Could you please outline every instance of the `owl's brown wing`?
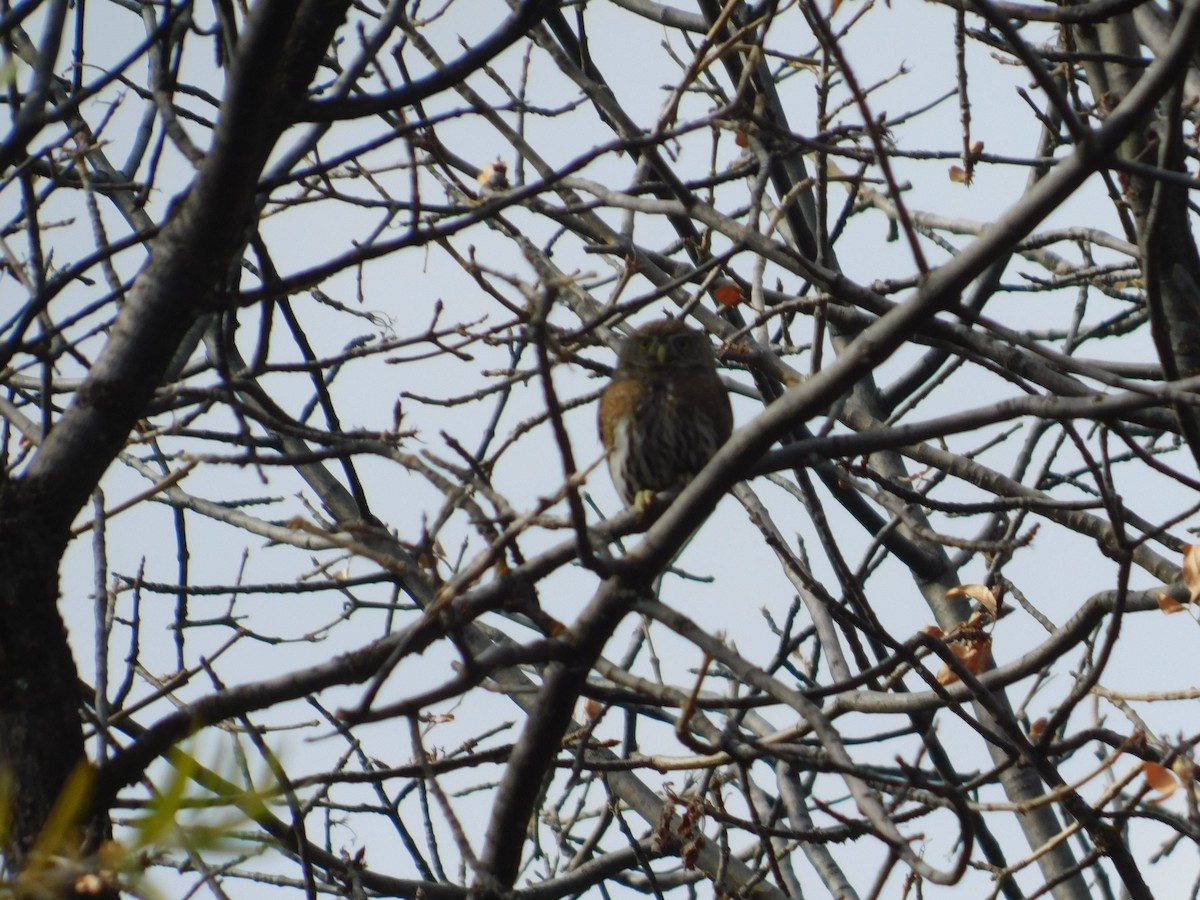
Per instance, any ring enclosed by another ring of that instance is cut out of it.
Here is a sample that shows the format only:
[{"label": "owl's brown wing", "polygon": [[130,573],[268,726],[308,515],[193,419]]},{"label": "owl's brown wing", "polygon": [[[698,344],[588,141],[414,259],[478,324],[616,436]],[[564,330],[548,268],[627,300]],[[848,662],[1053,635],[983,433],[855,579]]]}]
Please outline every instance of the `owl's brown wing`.
[{"label": "owl's brown wing", "polygon": [[643,404],[647,388],[643,381],[627,376],[617,376],[602,393],[599,406],[598,419],[599,433],[607,455],[607,462],[611,476],[618,493],[627,505],[632,503],[638,488],[630,483],[627,474],[628,457],[631,447],[631,433]]}]

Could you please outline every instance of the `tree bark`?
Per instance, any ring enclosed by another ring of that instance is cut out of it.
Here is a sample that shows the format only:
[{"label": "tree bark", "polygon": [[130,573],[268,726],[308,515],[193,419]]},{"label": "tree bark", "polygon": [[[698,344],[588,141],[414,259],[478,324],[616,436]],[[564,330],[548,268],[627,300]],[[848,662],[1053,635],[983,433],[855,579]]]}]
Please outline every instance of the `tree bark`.
[{"label": "tree bark", "polygon": [[77,673],[57,606],[57,573],[71,523],[141,417],[196,316],[227,304],[221,290],[227,273],[240,256],[257,210],[258,179],[280,135],[293,121],[347,7],[347,0],[264,0],[254,5],[234,58],[213,141],[195,179],[150,247],[150,260],[132,288],[106,344],[71,406],[45,438],[24,473],[0,489],[0,762],[12,788],[12,822],[5,849],[9,868],[20,868],[74,768],[84,762]]}]

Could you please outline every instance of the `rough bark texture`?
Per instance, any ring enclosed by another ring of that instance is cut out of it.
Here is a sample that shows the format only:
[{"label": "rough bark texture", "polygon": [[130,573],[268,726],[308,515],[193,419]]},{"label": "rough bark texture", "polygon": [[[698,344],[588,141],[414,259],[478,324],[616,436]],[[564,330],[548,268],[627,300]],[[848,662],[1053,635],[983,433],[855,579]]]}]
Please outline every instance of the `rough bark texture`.
[{"label": "rough bark texture", "polygon": [[83,744],[79,713],[78,675],[57,606],[59,553],[64,542],[62,533],[48,533],[35,486],[10,483],[0,489],[0,717],[0,759],[3,765],[3,795],[12,807],[12,822],[4,850],[9,859],[19,861],[34,841],[68,777],[83,760]]},{"label": "rough bark texture", "polygon": [[57,606],[57,568],[68,537],[68,526],[122,446],[155,391],[196,315],[221,306],[220,287],[232,263],[238,259],[255,216],[257,179],[281,132],[293,120],[346,8],[346,2],[265,0],[256,4],[234,61],[214,140],[192,186],[151,248],[149,264],[138,278],[103,351],[73,403],[43,443],[23,475],[0,492],[0,746],[0,760],[15,787],[13,820],[8,849],[10,866],[19,866],[73,768],[84,761],[77,673]]}]

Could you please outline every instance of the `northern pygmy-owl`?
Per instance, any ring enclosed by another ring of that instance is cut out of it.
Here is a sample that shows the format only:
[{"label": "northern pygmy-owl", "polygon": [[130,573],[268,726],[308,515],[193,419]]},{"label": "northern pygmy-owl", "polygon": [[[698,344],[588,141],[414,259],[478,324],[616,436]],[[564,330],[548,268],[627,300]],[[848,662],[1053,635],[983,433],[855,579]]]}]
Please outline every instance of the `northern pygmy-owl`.
[{"label": "northern pygmy-owl", "polygon": [[602,394],[599,407],[599,432],[608,457],[608,466],[617,491],[625,503],[641,505],[655,492],[680,488],[703,467],[732,432],[732,414],[729,399],[717,373],[715,356],[707,336],[676,319],[664,319],[639,328],[622,342],[613,379]]}]

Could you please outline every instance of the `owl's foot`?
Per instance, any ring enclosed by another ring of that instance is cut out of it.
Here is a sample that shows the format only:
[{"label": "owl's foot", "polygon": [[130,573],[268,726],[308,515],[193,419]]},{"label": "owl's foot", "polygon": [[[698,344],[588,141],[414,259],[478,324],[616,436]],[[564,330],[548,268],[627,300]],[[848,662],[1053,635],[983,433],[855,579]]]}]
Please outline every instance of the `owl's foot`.
[{"label": "owl's foot", "polygon": [[657,492],[651,489],[643,489],[636,492],[633,499],[633,506],[643,513],[652,505]]}]

